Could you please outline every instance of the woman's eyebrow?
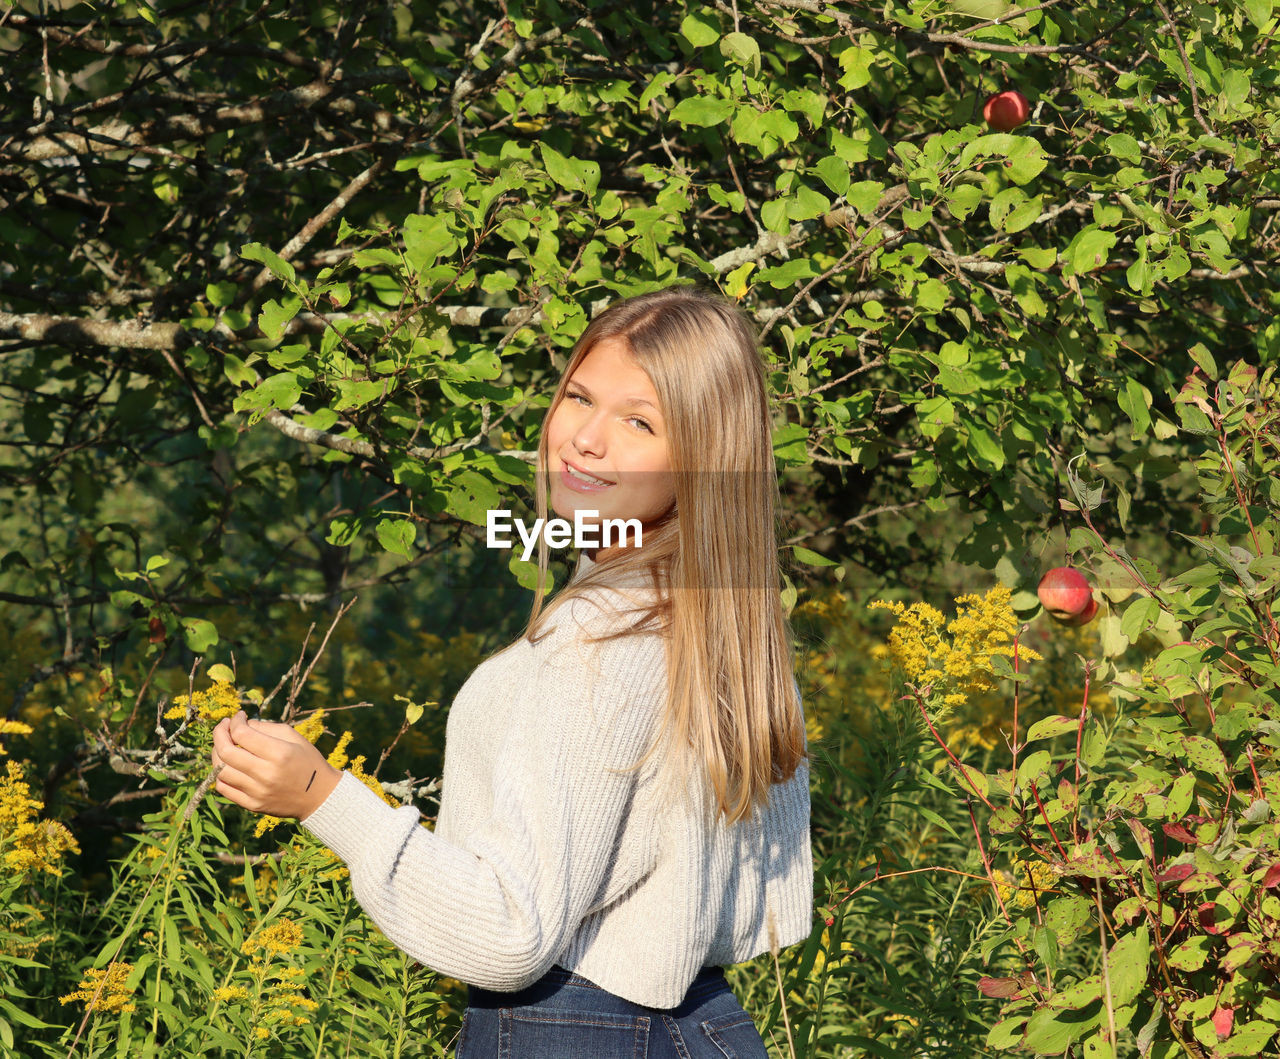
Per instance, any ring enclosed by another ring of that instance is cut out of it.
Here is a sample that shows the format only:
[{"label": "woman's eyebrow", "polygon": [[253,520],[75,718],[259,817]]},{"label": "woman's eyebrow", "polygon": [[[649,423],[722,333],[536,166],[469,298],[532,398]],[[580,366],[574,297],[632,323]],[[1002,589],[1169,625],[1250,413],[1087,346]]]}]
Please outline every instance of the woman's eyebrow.
[{"label": "woman's eyebrow", "polygon": [[[641,405],[650,407],[656,412],[660,412],[656,405],[646,399],[635,396],[624,398],[624,403],[631,405]],[[576,387],[582,390],[588,397],[592,396],[591,392],[587,387],[577,380],[571,380],[567,385]]]}]

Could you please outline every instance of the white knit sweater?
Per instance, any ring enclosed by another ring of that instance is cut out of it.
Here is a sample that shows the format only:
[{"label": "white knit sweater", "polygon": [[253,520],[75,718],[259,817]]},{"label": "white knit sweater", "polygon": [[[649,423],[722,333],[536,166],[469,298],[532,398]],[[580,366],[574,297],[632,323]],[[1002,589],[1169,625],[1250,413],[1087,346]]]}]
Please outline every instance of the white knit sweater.
[{"label": "white knit sweater", "polygon": [[[705,780],[695,779],[693,800],[662,811],[655,783],[660,754],[638,772],[610,772],[638,761],[657,731],[666,694],[665,648],[660,634],[648,633],[592,645],[583,637],[618,628],[614,592],[596,589],[591,598],[571,601],[550,618],[556,629],[533,646],[523,639],[480,665],[455,697],[447,722],[441,802],[434,832],[420,825],[418,809],[389,807],[349,773],[302,824],[347,863],[354,895],[375,924],[403,951],[441,974],[490,990],[514,991],[532,983],[557,963],[634,1003],[662,1009],[677,1005],[701,967],[736,963],[807,938],[812,928],[813,887],[808,769],[803,763],[791,781],[772,787],[767,809],[732,828],[690,810],[706,792]],[[585,554],[578,562],[575,580],[594,566]]]}]

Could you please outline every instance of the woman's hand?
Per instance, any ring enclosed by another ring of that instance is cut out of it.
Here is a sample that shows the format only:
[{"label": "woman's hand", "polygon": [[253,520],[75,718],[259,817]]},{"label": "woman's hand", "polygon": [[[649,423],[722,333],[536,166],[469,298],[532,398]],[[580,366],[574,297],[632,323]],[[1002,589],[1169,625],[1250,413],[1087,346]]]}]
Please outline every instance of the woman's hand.
[{"label": "woman's hand", "polygon": [[336,786],[341,775],[309,741],[289,725],[248,719],[243,711],[219,722],[213,733],[212,763],[215,768],[223,767],[215,782],[215,791],[243,808],[280,817],[303,819],[320,806]]}]

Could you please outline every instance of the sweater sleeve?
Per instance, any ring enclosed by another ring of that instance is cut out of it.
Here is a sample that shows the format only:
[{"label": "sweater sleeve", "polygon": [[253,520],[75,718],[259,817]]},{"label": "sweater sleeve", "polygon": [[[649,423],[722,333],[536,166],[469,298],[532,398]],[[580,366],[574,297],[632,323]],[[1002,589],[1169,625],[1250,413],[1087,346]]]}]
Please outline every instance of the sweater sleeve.
[{"label": "sweater sleeve", "polygon": [[[612,865],[615,846],[637,788],[639,772],[610,772],[634,764],[647,748],[660,720],[655,675],[662,677],[661,642],[650,636],[635,636],[565,651],[537,666],[525,688],[511,690],[521,703],[506,730],[493,732],[492,813],[453,844],[420,825],[418,809],[390,807],[347,772],[324,803],[301,823],[347,863],[355,897],[372,920],[395,945],[437,972],[492,991],[514,991],[535,981],[556,961],[593,905]],[[593,652],[594,668],[579,658]]]}]

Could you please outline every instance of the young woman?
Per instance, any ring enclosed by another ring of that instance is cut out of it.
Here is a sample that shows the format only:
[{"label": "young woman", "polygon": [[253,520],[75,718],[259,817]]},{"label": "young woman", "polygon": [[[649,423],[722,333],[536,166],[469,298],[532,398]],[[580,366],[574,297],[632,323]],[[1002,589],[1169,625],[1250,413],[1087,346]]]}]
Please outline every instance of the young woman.
[{"label": "young woman", "polygon": [[[439,813],[434,832],[421,826],[416,808],[391,808],[287,726],[232,717],[213,733],[217,791],[249,810],[296,818],[348,864],[354,895],[379,928],[409,956],[471,987],[456,1054],[462,1059],[766,1057],[761,1036],[727,985],[722,967],[801,941],[811,932],[813,874],[804,721],[780,597],[774,507],[777,489],[764,370],[750,323],[731,303],[688,287],[675,287],[616,303],[591,323],[573,350],[544,422],[536,468],[538,518],[554,513],[601,526],[601,547],[581,552],[572,580],[546,605],[538,592],[525,634],[475,670],[450,707]],[[638,521],[641,541],[603,542],[604,521]],[[548,569],[545,540],[539,550],[540,571]]]}]

